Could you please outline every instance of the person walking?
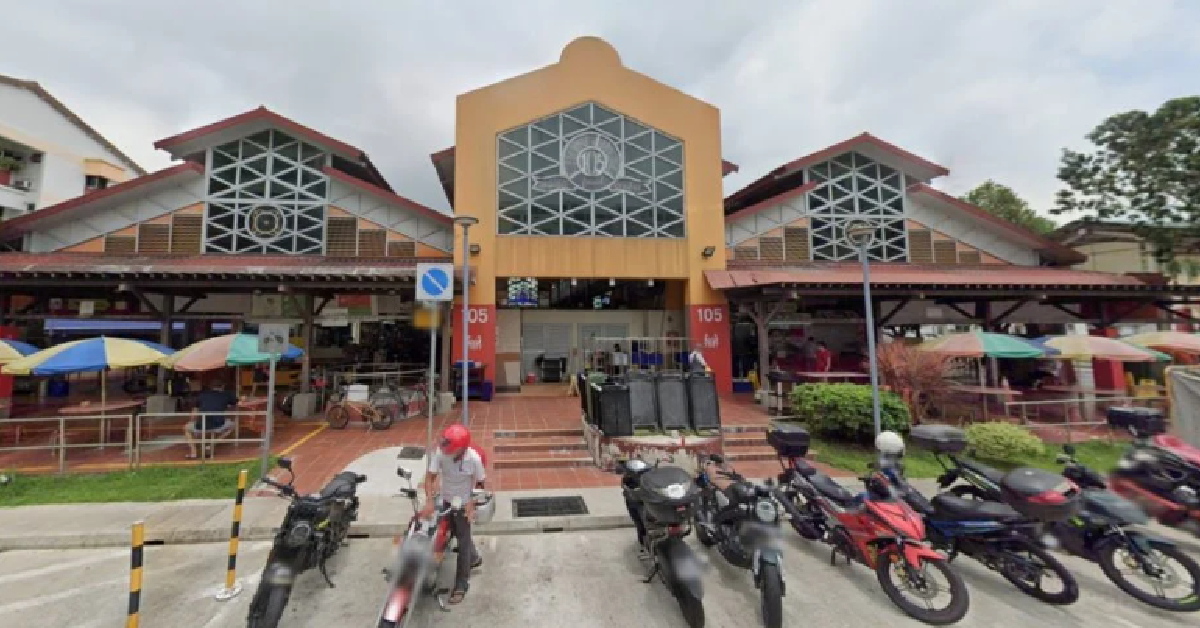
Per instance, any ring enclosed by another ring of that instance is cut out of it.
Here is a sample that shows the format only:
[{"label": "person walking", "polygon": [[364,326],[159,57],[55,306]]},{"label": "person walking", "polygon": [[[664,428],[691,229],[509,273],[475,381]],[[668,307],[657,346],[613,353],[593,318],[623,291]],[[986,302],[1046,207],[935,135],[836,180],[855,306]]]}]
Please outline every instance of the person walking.
[{"label": "person walking", "polygon": [[486,478],[485,463],[479,451],[472,446],[470,431],[463,425],[455,424],[447,427],[443,432],[440,446],[432,458],[425,481],[425,504],[419,516],[423,519],[431,517],[435,511],[435,497],[440,497],[441,509],[449,508],[457,498],[464,507],[451,513],[451,529],[458,542],[458,551],[455,584],[449,599],[449,604],[457,604],[463,601],[468,589],[471,570],[482,566],[483,561],[472,539],[471,525],[475,517],[475,505],[472,495],[473,489],[482,485]]}]

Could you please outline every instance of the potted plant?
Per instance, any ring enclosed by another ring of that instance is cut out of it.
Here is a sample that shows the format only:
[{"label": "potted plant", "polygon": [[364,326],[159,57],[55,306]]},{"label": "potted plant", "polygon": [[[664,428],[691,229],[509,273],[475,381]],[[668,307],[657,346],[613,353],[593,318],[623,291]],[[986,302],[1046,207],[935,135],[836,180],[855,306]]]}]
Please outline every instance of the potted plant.
[{"label": "potted plant", "polygon": [[7,155],[0,155],[0,185],[10,185],[12,173],[18,172],[22,166],[21,161],[15,157]]}]

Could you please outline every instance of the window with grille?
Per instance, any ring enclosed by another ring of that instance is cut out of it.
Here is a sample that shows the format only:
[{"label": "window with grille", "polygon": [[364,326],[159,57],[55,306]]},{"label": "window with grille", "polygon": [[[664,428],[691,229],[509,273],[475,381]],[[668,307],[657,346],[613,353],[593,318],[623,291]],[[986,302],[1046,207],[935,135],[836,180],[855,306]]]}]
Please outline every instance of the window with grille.
[{"label": "window with grille", "polygon": [[909,255],[911,263],[920,263],[929,264],[934,262],[934,257],[932,232],[928,230],[910,230],[908,235],[909,247]]},{"label": "window with grille", "polygon": [[803,261],[805,262],[810,260],[809,236],[809,229],[800,227],[789,227],[784,230],[785,257],[789,261]]},{"label": "window with grille", "polygon": [[981,252],[977,251],[960,251],[958,254],[958,260],[960,264],[982,264]]},{"label": "window with grille", "polygon": [[759,238],[759,256],[761,260],[780,261],[784,260],[784,239],[780,237],[764,237]]},{"label": "window with grille", "polygon": [[409,241],[396,241],[388,243],[388,257],[410,258],[416,257],[416,249],[415,242]]},{"label": "window with grille", "polygon": [[382,229],[361,229],[358,233],[358,255],[361,257],[385,257],[386,249],[386,231]]},{"label": "window with grille", "polygon": [[171,227],[170,246],[170,252],[174,254],[198,254],[202,252],[203,215],[181,215],[173,216]]},{"label": "window with grille", "polygon": [[734,260],[759,260],[759,248],[756,246],[739,246],[734,248]]},{"label": "window with grille", "polygon": [[858,255],[857,249],[846,239],[846,227],[863,221],[875,229],[874,239],[867,252],[872,260],[901,262],[909,260],[905,221],[905,196],[903,175],[898,171],[856,152],[850,152],[811,167],[808,172],[809,180],[818,184],[808,195],[813,260],[855,260]]},{"label": "window with grille", "polygon": [[498,233],[506,235],[588,236],[682,238],[685,232],[683,183],[684,177],[684,147],[682,141],[596,103],[587,103],[502,133],[497,137],[498,199]]},{"label": "window with grille", "polygon": [[951,265],[957,263],[957,246],[954,241],[946,240],[934,242],[934,262],[938,264],[944,264]]}]

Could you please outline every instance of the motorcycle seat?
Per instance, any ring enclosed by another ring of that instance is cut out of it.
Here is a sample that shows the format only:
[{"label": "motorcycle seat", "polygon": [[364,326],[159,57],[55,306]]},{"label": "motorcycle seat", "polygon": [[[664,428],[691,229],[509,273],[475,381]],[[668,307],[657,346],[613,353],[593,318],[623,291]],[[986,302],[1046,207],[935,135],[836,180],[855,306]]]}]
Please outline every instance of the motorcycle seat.
[{"label": "motorcycle seat", "polygon": [[356,489],[360,476],[352,472],[342,472],[337,475],[328,482],[321,490],[319,494],[319,499],[324,500],[353,497],[356,493]]},{"label": "motorcycle seat", "polygon": [[848,507],[856,504],[857,500],[855,495],[835,481],[829,476],[818,471],[808,476],[809,481],[817,491],[837,504],[843,507]]},{"label": "motorcycle seat", "polygon": [[812,466],[803,459],[798,458],[794,460],[795,470],[801,475],[805,477],[811,477],[819,472],[816,468]]},{"label": "motorcycle seat", "polygon": [[933,508],[932,518],[956,521],[1013,521],[1021,519],[1022,515],[1014,509],[1006,504],[961,498],[950,493],[941,493],[933,497],[930,502]]},{"label": "motorcycle seat", "polygon": [[959,461],[963,467],[980,475],[997,485],[1001,483],[1005,475],[1004,472],[974,460],[967,459],[963,459]]}]

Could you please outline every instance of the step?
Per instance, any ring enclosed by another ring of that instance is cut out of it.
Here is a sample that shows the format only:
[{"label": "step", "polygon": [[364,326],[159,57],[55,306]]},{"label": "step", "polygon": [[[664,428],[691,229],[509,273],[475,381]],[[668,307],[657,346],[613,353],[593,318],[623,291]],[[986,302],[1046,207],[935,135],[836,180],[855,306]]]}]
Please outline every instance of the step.
[{"label": "step", "polygon": [[591,456],[581,456],[576,452],[570,452],[574,455],[538,454],[519,453],[510,457],[498,457],[493,463],[493,468],[497,470],[506,469],[537,469],[587,467],[594,467],[594,462]]},{"label": "step", "polygon": [[587,444],[579,438],[565,437],[557,437],[553,438],[533,439],[527,438],[493,443],[492,449],[496,454],[517,453],[561,452],[570,451],[587,451]]},{"label": "step", "polygon": [[727,434],[756,433],[754,432],[764,433],[768,431],[771,426],[768,424],[746,424],[742,425],[722,425],[722,431]]},{"label": "step", "polygon": [[530,438],[569,437],[583,438],[583,428],[538,428],[536,429],[524,429],[494,430],[493,437],[497,439]]},{"label": "step", "polygon": [[767,442],[764,434],[751,432],[749,433],[727,433],[723,438],[724,445],[727,447],[742,446],[746,445],[753,446],[767,446]]},{"label": "step", "polygon": [[778,460],[778,455],[772,447],[765,446],[747,446],[727,447],[724,452],[724,458],[729,461],[761,461]]}]

